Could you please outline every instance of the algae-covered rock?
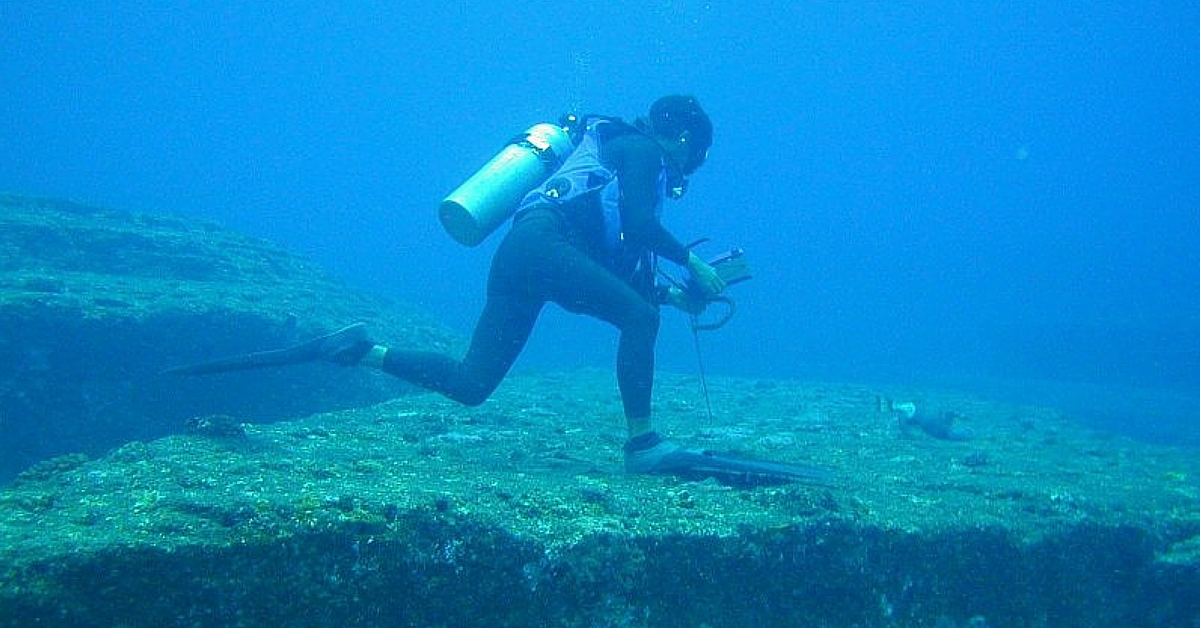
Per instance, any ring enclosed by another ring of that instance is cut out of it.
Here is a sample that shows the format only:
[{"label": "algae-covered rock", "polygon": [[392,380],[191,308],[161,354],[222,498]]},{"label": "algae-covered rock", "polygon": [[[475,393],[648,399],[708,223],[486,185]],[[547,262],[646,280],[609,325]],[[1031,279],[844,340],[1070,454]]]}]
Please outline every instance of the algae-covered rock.
[{"label": "algae-covered rock", "polygon": [[232,233],[212,223],[176,217],[115,211],[59,201],[0,195],[0,482],[41,459],[71,452],[97,454],[126,441],[181,431],[187,418],[225,413],[247,421],[266,420],[375,402],[407,391],[398,382],[358,370],[320,365],[194,378],[161,375],[166,367],[237,353],[274,348],[357,321],[368,322],[374,336],[399,345],[445,349],[457,343],[456,337],[411,308],[350,289],[309,262],[273,244]]},{"label": "algae-covered rock", "polygon": [[[406,395],[379,404],[245,428],[243,434],[184,433],[124,446],[97,460],[70,458],[37,466],[0,491],[0,627],[104,625],[135,627],[314,626],[737,628],[745,627],[912,628],[1195,626],[1200,618],[1200,561],[1195,550],[1200,527],[1200,463],[1194,452],[1097,437],[1050,410],[986,402],[942,391],[925,397],[961,410],[976,436],[970,443],[908,437],[876,406],[876,392],[911,396],[916,390],[878,391],[856,386],[712,379],[708,383],[717,423],[708,420],[694,378],[663,374],[655,391],[660,425],[682,443],[819,466],[833,474],[827,482],[735,489],[714,483],[622,474],[620,404],[611,372],[585,372],[512,377],[482,406],[468,409],[431,394]],[[986,466],[963,464],[971,453],[987,454]]]}]

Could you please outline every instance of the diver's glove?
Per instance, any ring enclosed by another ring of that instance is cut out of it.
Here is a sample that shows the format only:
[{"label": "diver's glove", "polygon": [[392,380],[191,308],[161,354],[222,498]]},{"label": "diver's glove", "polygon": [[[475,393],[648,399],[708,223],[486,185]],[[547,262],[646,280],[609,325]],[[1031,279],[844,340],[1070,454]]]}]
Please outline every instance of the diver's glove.
[{"label": "diver's glove", "polygon": [[689,251],[687,266],[690,276],[689,284],[705,296],[710,297],[720,294],[726,286],[727,282],[713,265],[701,258],[693,251]]},{"label": "diver's glove", "polygon": [[691,291],[675,286],[662,286],[661,291],[660,301],[684,312],[696,316],[702,314],[710,302],[708,298]]},{"label": "diver's glove", "polygon": [[[699,259],[695,253],[691,253],[688,264],[691,277],[681,284],[674,284],[692,301],[703,301],[708,302],[722,300],[720,293],[727,287],[747,280],[752,277],[743,249],[736,248],[707,261],[702,260],[693,265],[692,259]],[[714,287],[718,288],[716,292],[711,291]]]}]

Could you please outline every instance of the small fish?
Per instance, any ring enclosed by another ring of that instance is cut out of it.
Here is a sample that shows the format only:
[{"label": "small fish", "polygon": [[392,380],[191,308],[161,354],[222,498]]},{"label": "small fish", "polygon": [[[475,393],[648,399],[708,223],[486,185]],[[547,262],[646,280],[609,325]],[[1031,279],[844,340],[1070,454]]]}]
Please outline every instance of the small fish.
[{"label": "small fish", "polygon": [[954,441],[966,441],[972,438],[970,431],[957,425],[964,416],[956,411],[919,407],[913,402],[894,402],[890,398],[877,397],[879,411],[890,415],[895,418],[902,434],[908,437],[915,428],[935,438]]}]

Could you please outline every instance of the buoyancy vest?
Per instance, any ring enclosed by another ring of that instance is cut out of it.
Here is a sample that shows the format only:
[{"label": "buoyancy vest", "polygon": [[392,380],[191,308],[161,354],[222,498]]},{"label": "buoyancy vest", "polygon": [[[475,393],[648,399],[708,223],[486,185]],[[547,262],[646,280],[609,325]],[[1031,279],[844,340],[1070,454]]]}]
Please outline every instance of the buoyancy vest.
[{"label": "buoyancy vest", "polygon": [[[639,253],[625,250],[620,207],[621,196],[619,174],[604,164],[601,157],[604,140],[620,134],[642,132],[617,119],[599,117],[587,121],[585,131],[577,147],[558,169],[543,184],[526,194],[517,211],[518,216],[537,205],[572,209],[566,211],[585,211],[596,206],[594,202],[582,198],[594,194],[602,216],[603,232],[600,239],[607,259],[599,260],[615,270],[636,262]],[[658,178],[654,216],[660,219],[668,188],[668,171],[664,162]]]}]

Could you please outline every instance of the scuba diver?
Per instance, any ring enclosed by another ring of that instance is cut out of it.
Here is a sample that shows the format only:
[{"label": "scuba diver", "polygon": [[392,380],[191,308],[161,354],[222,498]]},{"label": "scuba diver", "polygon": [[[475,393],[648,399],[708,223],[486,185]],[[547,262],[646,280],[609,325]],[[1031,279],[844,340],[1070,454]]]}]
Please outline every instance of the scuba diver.
[{"label": "scuba diver", "polygon": [[[481,404],[498,387],[525,346],[541,310],[548,303],[607,322],[620,331],[616,372],[629,434],[623,450],[628,473],[668,474],[691,478],[713,477],[730,483],[757,484],[820,478],[823,474],[813,469],[684,448],[664,438],[652,427],[651,404],[656,340],[660,322],[660,305],[670,305],[695,314],[734,281],[676,239],[659,221],[666,200],[682,197],[688,179],[706,160],[713,136],[712,122],[694,97],[671,94],[655,101],[647,114],[631,123],[609,116],[568,117],[570,124],[530,131],[526,141],[511,145],[523,150],[537,144],[543,157],[557,153],[553,171],[537,172],[535,187],[524,185],[514,211],[498,211],[479,198],[504,186],[480,179],[510,159],[502,154],[442,203],[441,218],[450,234],[464,244],[475,245],[511,214],[512,224],[493,257],[487,283],[486,301],[463,359],[439,353],[388,348],[369,339],[364,325],[358,324],[293,347],[173,369],[174,373],[195,374],[323,359],[344,365],[372,367],[469,406]],[[655,285],[658,257],[687,270],[688,285]],[[560,141],[562,132],[572,136],[565,148]]]}]

